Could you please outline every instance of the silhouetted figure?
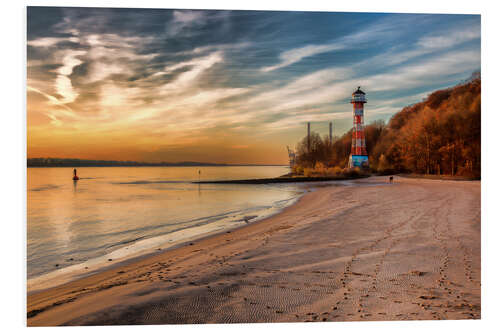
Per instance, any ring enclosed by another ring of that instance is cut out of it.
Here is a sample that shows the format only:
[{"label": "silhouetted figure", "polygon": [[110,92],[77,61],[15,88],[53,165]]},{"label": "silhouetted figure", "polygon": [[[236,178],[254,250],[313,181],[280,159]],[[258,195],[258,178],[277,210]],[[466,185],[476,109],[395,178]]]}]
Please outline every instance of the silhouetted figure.
[{"label": "silhouetted figure", "polygon": [[76,167],[73,171],[74,173],[73,179],[74,181],[79,180],[79,176],[78,178],[77,173]]},{"label": "silhouetted figure", "polygon": [[392,185],[393,181],[393,176],[390,176],[389,179],[389,181]]}]

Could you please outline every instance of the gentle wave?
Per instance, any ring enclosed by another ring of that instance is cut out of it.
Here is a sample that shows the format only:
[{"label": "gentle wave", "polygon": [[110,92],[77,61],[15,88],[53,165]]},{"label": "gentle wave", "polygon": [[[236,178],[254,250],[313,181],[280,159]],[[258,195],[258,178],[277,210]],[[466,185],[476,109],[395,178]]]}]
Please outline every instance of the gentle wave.
[{"label": "gentle wave", "polygon": [[30,191],[37,192],[51,190],[53,190],[61,187],[57,185],[46,185],[48,186],[43,186],[30,189]]},{"label": "gentle wave", "polygon": [[190,181],[182,181],[164,180],[137,180],[139,181],[123,182],[113,182],[110,184],[123,185],[137,185],[156,184],[180,184],[193,183]]}]

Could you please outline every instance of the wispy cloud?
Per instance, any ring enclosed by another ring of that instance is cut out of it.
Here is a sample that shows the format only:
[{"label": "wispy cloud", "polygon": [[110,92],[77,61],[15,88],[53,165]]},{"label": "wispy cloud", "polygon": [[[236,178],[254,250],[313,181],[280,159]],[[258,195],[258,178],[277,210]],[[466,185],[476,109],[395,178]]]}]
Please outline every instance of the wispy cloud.
[{"label": "wispy cloud", "polygon": [[52,47],[59,43],[70,41],[68,42],[78,43],[79,39],[76,37],[70,37],[66,38],[66,37],[61,38],[53,37],[43,37],[45,38],[40,38],[28,41],[27,44],[34,47],[40,47],[45,48]]},{"label": "wispy cloud", "polygon": [[223,61],[223,56],[221,52],[217,51],[212,53],[205,57],[197,58],[191,60],[187,62],[182,62],[178,64],[165,68],[165,72],[171,72],[182,68],[189,67],[190,69],[180,74],[175,80],[164,85],[161,89],[163,92],[170,93],[180,92],[180,90],[186,89],[190,87],[201,74],[216,64]]},{"label": "wispy cloud", "polygon": [[299,62],[305,58],[329,52],[350,49],[354,49],[358,48],[357,44],[361,44],[375,41],[380,38],[384,38],[402,33],[396,29],[403,22],[391,20],[383,19],[382,20],[356,31],[342,37],[337,38],[335,41],[324,44],[314,45],[308,45],[292,49],[282,52],[279,56],[281,61],[275,65],[262,67],[260,71],[268,72],[294,64]]},{"label": "wispy cloud", "polygon": [[58,94],[62,96],[61,103],[71,103],[77,98],[78,94],[75,90],[69,76],[73,73],[73,68],[81,64],[83,62],[77,57],[85,54],[85,51],[70,51],[65,52],[65,53],[62,59],[63,65],[57,69],[58,75],[55,82],[55,87]]},{"label": "wispy cloud", "polygon": [[195,26],[202,25],[205,20],[205,15],[203,11],[179,10],[175,10],[173,13],[173,19],[171,23],[167,25],[166,30],[167,34],[173,36],[171,35],[176,35],[180,33],[190,27]]},{"label": "wispy cloud", "polygon": [[439,82],[436,80],[442,80],[446,83],[446,77],[465,72],[470,73],[477,68],[480,58],[480,54],[479,50],[473,50],[469,51],[454,51],[437,55],[426,60],[397,68],[387,72],[360,79],[362,83],[369,87],[372,92],[402,89],[409,89],[421,86],[425,86],[428,82]]},{"label": "wispy cloud", "polygon": [[308,57],[323,53],[343,49],[346,45],[338,44],[328,44],[326,45],[308,45],[303,47],[297,48],[282,52],[280,55],[281,62],[275,65],[261,68],[261,71],[266,72],[272,71],[280,68],[285,67],[298,62],[307,57]]},{"label": "wispy cloud", "polygon": [[377,55],[367,60],[372,66],[383,65],[392,66],[408,62],[420,57],[434,53],[441,52],[447,52],[455,47],[468,42],[480,39],[480,25],[470,25],[465,27],[462,29],[448,29],[443,31],[419,38],[410,48],[395,47],[388,51]]},{"label": "wispy cloud", "polygon": [[426,36],[420,39],[417,43],[417,47],[420,47],[426,50],[440,49],[444,49],[453,47],[460,44],[476,39],[480,38],[480,25],[470,25],[463,27],[459,30],[454,30],[448,29],[444,31],[440,31],[439,33],[433,33],[429,36]]}]

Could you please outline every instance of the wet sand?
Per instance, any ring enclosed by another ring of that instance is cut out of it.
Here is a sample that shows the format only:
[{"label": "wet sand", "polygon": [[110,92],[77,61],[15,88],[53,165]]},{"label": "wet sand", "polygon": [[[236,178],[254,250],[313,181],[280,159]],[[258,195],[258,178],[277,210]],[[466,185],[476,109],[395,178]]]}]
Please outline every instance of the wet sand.
[{"label": "wet sand", "polygon": [[135,261],[61,286],[28,295],[28,326],[76,325],[216,323],[392,320],[479,319],[481,314],[480,283],[480,182],[427,180],[395,177],[395,184],[386,184],[388,177],[373,177],[355,181],[359,186],[325,186],[305,195],[294,205],[275,216],[233,231],[199,240],[189,245]]}]

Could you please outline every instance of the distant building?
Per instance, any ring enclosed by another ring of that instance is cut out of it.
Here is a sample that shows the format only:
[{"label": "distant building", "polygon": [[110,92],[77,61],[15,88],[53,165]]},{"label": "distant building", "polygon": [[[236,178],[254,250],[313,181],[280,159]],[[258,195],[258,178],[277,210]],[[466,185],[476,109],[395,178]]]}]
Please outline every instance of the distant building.
[{"label": "distant building", "polygon": [[365,93],[359,88],[352,94],[351,103],[353,106],[353,125],[352,138],[351,153],[349,157],[349,163],[348,167],[351,168],[356,167],[365,168],[369,168],[368,160],[368,156],[366,148],[365,136],[364,131],[364,105],[366,102]]}]

